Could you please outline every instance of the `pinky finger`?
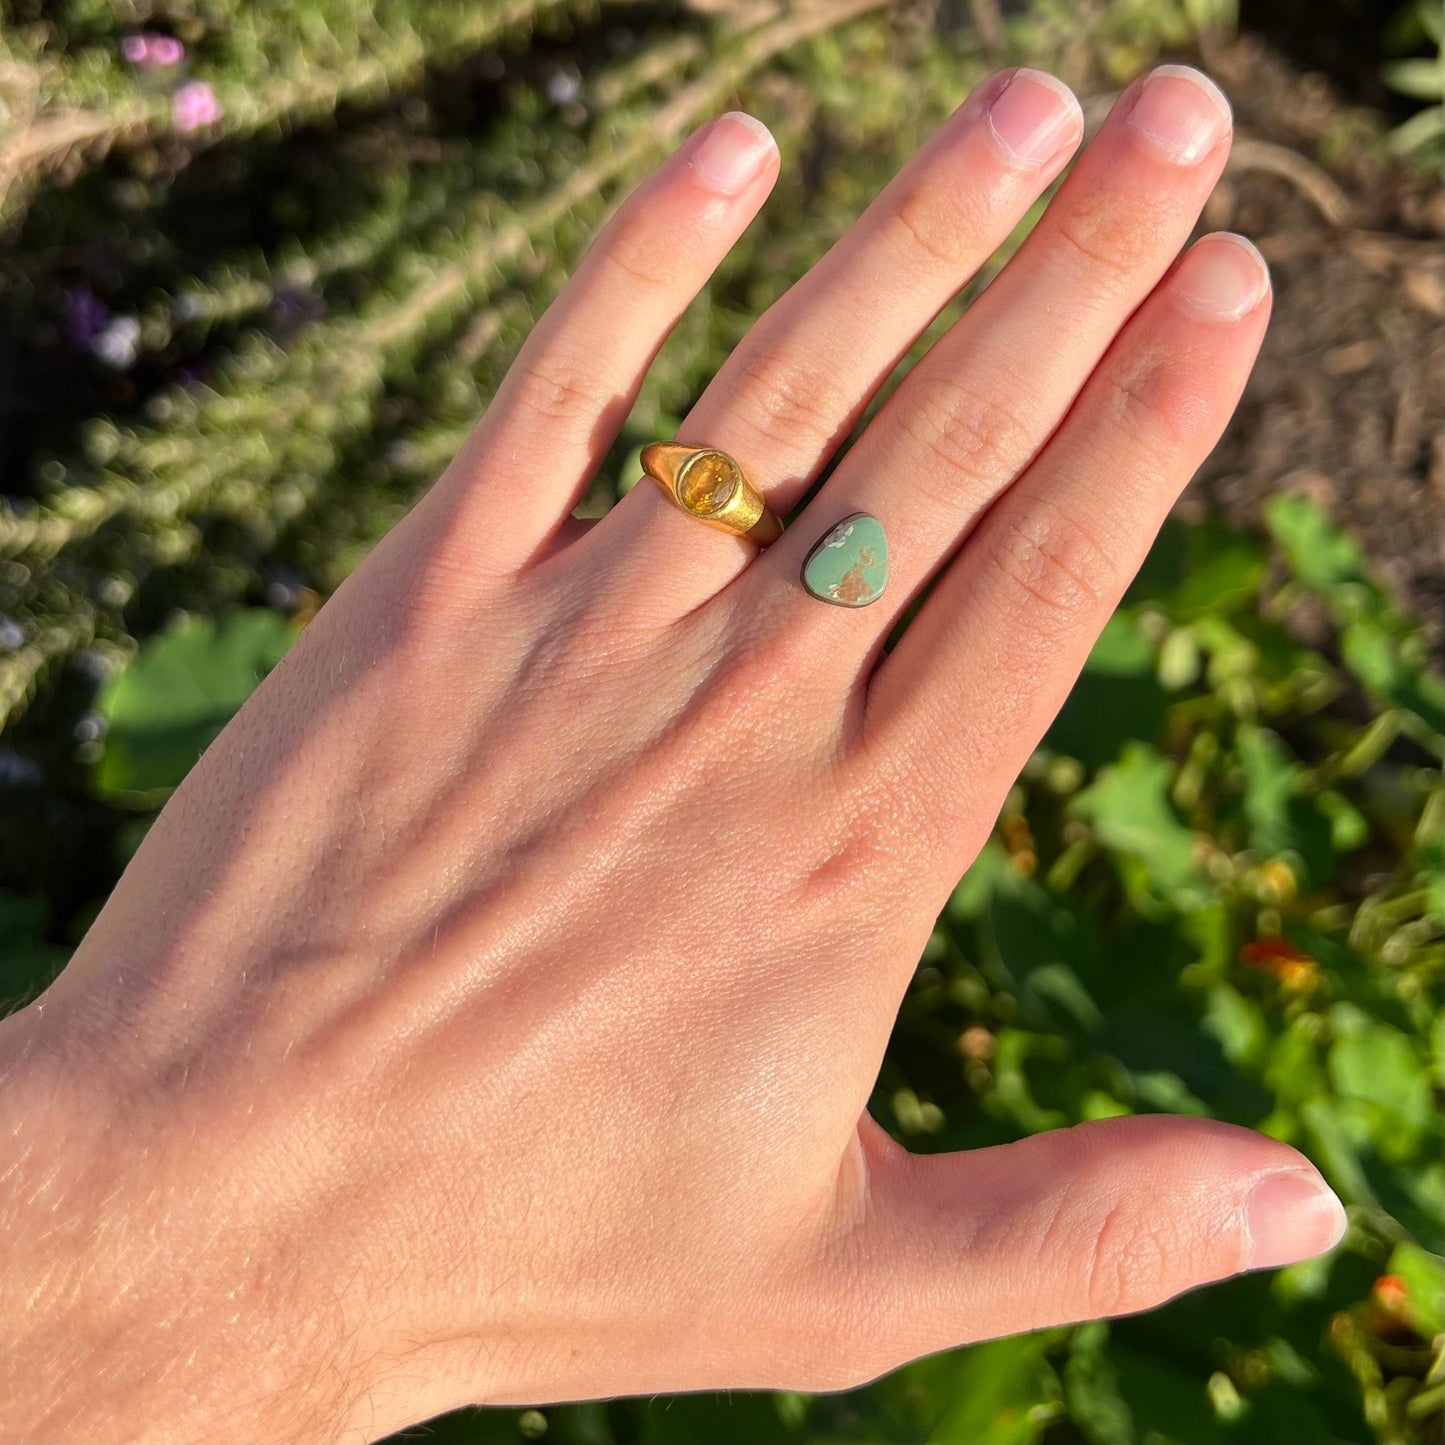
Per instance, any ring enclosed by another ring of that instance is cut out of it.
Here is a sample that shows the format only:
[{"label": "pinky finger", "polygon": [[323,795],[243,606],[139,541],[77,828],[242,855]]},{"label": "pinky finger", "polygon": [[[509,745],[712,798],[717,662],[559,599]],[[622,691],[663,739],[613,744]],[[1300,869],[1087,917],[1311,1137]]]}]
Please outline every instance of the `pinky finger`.
[{"label": "pinky finger", "polygon": [[[1270,292],[1267,267],[1251,243],[1232,234],[1215,234],[1196,243],[1127,324],[1038,458],[990,508],[871,683],[864,730],[877,760],[902,759],[910,781],[970,815],[936,819],[942,838],[965,840],[992,821],[998,803],[1061,706],[1099,633],[1140,565],[1180,491],[1218,440],[1240,397],[1267,325]],[[946,859],[955,875],[970,859],[960,856]]]}]

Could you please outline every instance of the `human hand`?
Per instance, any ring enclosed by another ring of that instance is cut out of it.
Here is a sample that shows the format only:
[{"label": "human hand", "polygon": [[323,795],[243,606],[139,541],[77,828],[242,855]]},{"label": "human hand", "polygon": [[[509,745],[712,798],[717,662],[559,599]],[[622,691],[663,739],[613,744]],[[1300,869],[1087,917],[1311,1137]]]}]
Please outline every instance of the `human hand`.
[{"label": "human hand", "polygon": [[[747,120],[721,120],[688,143],[623,205],[530,338],[473,436],[433,490],[340,590],[168,804],[69,968],[40,1001],[3,1023],[5,1298],[29,1301],[0,1324],[0,1431],[29,1438],[364,1439],[455,1406],[710,1388],[838,1389],[950,1344],[1152,1305],[1198,1284],[1329,1248],[1343,1216],[1309,1162],[1284,1144],[1212,1121],[1158,1116],[1111,1120],[964,1156],[911,1157],[865,1111],[896,1009],[941,904],[988,834],[1006,790],[1055,712],[1170,505],[1229,417],[1267,321],[1268,278],[1246,244],[1217,236],[1175,262],[1228,151],[1228,113],[1201,79],[1169,68],[1129,90],[1017,256],[902,384],[780,542],[765,552],[688,519],[646,485],[593,526],[571,521],[668,329],[755,213],[776,176],[776,150]],[[783,513],[801,498],[898,360],[1065,164],[1082,131],[1077,104],[1048,77],[1019,71],[985,83],[818,265],[760,319],[688,417],[678,439],[729,451]],[[862,510],[885,522],[894,572],[883,599],[860,611],[820,605],[799,586],[801,559],[835,521]],[[892,652],[882,645],[908,605],[938,573],[938,585]]]}]

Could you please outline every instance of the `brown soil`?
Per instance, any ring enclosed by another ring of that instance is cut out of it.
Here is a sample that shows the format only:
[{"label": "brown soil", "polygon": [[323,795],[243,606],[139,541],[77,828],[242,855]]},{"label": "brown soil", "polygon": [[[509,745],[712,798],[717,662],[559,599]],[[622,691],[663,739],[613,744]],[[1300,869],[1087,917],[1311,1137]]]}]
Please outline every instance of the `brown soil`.
[{"label": "brown soil", "polygon": [[1245,39],[1212,49],[1202,60],[1227,89],[1236,108],[1235,158],[1205,216],[1206,227],[1236,229],[1257,241],[1272,267],[1277,295],[1270,332],[1235,423],[1180,504],[1187,512],[1212,508],[1237,521],[1257,526],[1263,501],[1278,490],[1308,493],[1361,540],[1379,576],[1423,622],[1435,647],[1445,642],[1445,449],[1442,443],[1442,397],[1445,393],[1445,191],[1433,177],[1385,155],[1378,120],[1343,107],[1322,79],[1297,73],[1258,43]]}]

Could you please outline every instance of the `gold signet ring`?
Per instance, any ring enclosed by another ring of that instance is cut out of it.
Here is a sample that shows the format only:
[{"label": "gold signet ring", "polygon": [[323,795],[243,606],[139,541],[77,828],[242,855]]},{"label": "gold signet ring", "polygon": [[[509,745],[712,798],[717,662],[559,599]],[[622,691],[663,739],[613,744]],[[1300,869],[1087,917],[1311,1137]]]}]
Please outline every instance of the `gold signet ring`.
[{"label": "gold signet ring", "polygon": [[685,513],[711,525],[755,542],[759,547],[767,547],[782,534],[782,524],[734,460],[716,449],[690,447],[674,443],[658,442],[644,446],[639,459],[644,472],[656,481],[668,497]]}]

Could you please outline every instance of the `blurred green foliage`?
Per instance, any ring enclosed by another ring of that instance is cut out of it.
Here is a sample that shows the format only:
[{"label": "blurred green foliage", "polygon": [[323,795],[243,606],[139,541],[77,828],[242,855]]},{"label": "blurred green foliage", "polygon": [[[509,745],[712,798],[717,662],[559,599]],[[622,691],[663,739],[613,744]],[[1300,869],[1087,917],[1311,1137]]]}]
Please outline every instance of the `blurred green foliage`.
[{"label": "blurred green foliage", "polygon": [[[469,6],[410,0],[118,7],[96,0],[17,0],[0,38],[0,181],[17,264],[0,277],[0,303],[37,419],[18,440],[1,429],[0,654],[0,997],[21,999],[55,974],[166,794],[311,613],[450,457],[605,211],[689,127],[729,104],[760,113],[779,136],[785,164],[776,196],[665,346],[583,510],[597,514],[635,479],[641,442],[670,432],[754,318],[823,251],[977,78],[1010,57],[1114,86],[1199,29],[1233,23],[1230,0],[1037,0],[1001,7],[815,6],[716,0],[691,8],[560,0]],[[1317,1161],[1350,1207],[1351,1233],[1331,1258],[1205,1290],[1143,1317],[996,1341],[922,1361],[849,1396],[743,1395],[462,1413],[431,1426],[433,1440],[679,1441],[1428,1442],[1442,1435],[1442,916],[1442,687],[1419,632],[1372,580],[1356,546],[1305,500],[1277,497],[1266,538],[1171,523],[937,926],[904,1004],[872,1106],[916,1150],[982,1146],[1086,1119],[1159,1109],[1215,1116],[1289,1139]],[[185,61],[158,71],[125,60],[119,44],[143,25],[182,42]],[[179,86],[207,84],[219,117],[187,130],[173,108]],[[937,320],[902,370],[958,315],[971,290]]]},{"label": "blurred green foliage", "polygon": [[95,770],[96,792],[125,805],[162,801],[286,650],[296,631],[280,613],[266,609],[233,610],[218,618],[184,618],[140,652],[128,668],[110,680],[99,696],[98,708],[107,725],[103,748]]},{"label": "blurred green foliage", "polygon": [[1420,109],[1392,132],[1391,143],[1399,152],[1415,156],[1437,173],[1445,159],[1445,11],[1437,0],[1410,0],[1395,19],[1391,37],[1398,52],[1410,52],[1433,46],[1433,56],[1414,55],[1389,62],[1384,71],[1385,83],[1400,94],[1422,103]]}]

